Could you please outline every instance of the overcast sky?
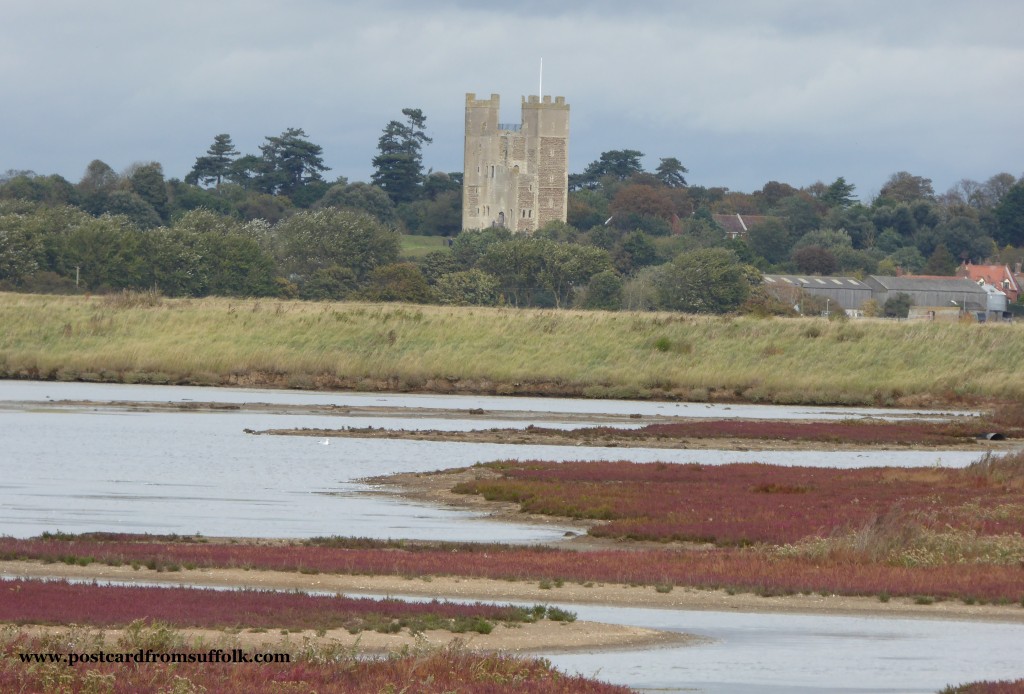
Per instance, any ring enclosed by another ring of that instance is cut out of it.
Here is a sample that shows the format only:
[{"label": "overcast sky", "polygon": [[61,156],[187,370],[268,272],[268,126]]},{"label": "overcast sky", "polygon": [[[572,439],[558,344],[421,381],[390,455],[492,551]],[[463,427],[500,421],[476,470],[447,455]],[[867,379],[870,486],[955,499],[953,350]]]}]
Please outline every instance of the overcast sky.
[{"label": "overcast sky", "polygon": [[564,96],[571,106],[570,170],[577,173],[607,149],[640,149],[651,171],[662,157],[677,157],[690,169],[689,183],[750,192],[775,179],[798,187],[844,176],[867,201],[893,172],[904,170],[932,179],[938,193],[965,177],[982,181],[999,172],[1024,174],[1024,3],[1019,0],[863,0],[579,1],[195,0],[0,0],[0,170],[27,169],[79,181],[89,161],[99,158],[119,171],[138,161],[159,161],[168,177],[183,178],[218,133],[229,133],[242,153],[256,153],[266,137],[297,126],[322,148],[330,179],[368,180],[380,130],[406,107],[422,108],[433,143],[424,152],[425,165],[441,172],[462,170],[465,93],[502,95],[502,122],[518,122],[521,96],[538,93],[541,58],[544,93]]}]

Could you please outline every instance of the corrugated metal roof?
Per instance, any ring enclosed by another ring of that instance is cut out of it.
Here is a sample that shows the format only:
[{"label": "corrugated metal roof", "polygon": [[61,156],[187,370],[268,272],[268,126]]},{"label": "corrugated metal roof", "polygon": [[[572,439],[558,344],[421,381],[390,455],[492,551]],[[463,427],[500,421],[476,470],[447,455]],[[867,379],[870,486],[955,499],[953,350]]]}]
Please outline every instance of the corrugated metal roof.
[{"label": "corrugated metal roof", "polygon": [[785,283],[797,286],[804,286],[809,287],[834,285],[842,288],[871,290],[870,286],[855,278],[826,276],[816,277],[807,277],[788,275],[763,275],[764,281],[768,283]]},{"label": "corrugated metal roof", "polygon": [[985,294],[983,290],[971,280],[952,277],[948,279],[929,277],[898,276],[900,277],[871,275],[870,278],[879,284],[882,288],[892,291],[923,291],[954,292],[970,294]]}]

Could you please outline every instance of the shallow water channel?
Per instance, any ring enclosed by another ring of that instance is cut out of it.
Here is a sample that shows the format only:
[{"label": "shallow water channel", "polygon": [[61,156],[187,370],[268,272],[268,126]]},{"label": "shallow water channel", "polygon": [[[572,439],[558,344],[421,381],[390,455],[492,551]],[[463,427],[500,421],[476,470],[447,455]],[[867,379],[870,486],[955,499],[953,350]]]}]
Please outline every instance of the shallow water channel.
[{"label": "shallow water channel", "polygon": [[[979,451],[732,451],[567,447],[336,438],[327,445],[317,438],[249,435],[243,429],[374,427],[458,430],[535,425],[576,427],[620,417],[622,426],[640,426],[628,416],[800,418],[915,417],[922,414],[908,411],[505,398],[315,393],[285,391],[0,381],[0,533],[25,538],[46,531],[114,531],[262,537],[304,537],[327,535],[528,543],[559,538],[568,528],[495,522],[470,512],[412,503],[359,482],[369,476],[464,466],[501,458],[584,459],[720,463],[747,461],[846,468],[881,465],[962,467],[979,458]],[[751,692],[923,692],[974,679],[1023,677],[1024,625],[823,616],[774,615],[566,606],[584,619],[684,631],[711,637],[715,641],[701,646],[550,656],[557,666],[634,687],[663,691]],[[230,411],[147,409],[145,403],[229,402],[240,407]],[[300,407],[393,408],[370,415],[303,413]],[[489,414],[484,419],[467,412],[479,407]]]},{"label": "shallow water channel", "polygon": [[[372,427],[459,430],[537,425],[557,427],[587,426],[589,417],[627,417],[619,426],[638,426],[628,415],[661,416],[667,408],[673,416],[740,416],[801,418],[811,416],[914,416],[914,412],[732,406],[585,400],[313,393],[287,391],[0,381],[0,429],[3,439],[0,484],[0,533],[26,538],[47,531],[81,532],[95,530],[253,537],[307,537],[325,535],[537,543],[562,536],[568,528],[493,522],[470,512],[413,503],[388,493],[366,494],[371,488],[359,480],[372,476],[460,467],[497,459],[616,460],[717,463],[748,461],[829,467],[967,465],[980,455],[969,451],[727,451],[514,445],[379,439],[334,438],[325,446],[321,438],[248,435],[243,429]],[[302,409],[277,412],[264,405],[380,408],[389,415],[302,414]],[[240,405],[229,411],[145,409],[147,403],[213,402]],[[476,407],[490,413],[485,419],[467,414]]]}]

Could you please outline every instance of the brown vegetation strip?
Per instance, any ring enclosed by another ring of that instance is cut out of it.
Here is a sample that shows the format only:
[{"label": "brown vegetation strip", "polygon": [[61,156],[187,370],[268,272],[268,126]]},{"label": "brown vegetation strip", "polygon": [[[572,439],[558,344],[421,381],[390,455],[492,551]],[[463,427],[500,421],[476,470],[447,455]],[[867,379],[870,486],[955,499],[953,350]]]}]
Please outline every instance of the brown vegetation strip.
[{"label": "brown vegetation strip", "polygon": [[942,690],[939,694],[1021,694],[1024,690],[1024,679],[1012,681],[987,681],[951,686]]},{"label": "brown vegetation strip", "polygon": [[1024,430],[1018,426],[986,419],[975,419],[959,422],[886,422],[853,420],[833,422],[754,420],[699,420],[657,423],[634,429],[605,426],[562,429],[533,426],[522,428],[496,428],[468,431],[420,430],[400,430],[370,427],[335,429],[273,429],[261,431],[246,429],[246,433],[322,437],[391,438],[491,443],[644,447],[653,448],[707,447],[711,441],[720,446],[724,442],[760,442],[802,444],[827,444],[839,446],[895,446],[976,447],[986,434],[998,431],[1000,437],[1019,437]]}]

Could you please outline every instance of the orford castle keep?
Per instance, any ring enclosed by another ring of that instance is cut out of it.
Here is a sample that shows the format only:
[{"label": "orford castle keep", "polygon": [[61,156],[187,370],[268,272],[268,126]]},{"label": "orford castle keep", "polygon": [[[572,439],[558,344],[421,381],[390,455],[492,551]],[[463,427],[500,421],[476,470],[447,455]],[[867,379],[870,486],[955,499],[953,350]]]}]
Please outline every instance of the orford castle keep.
[{"label": "orford castle keep", "polygon": [[463,229],[480,229],[494,225],[507,227],[514,232],[532,232],[553,220],[566,221],[567,211],[569,106],[563,97],[533,96],[523,97],[521,124],[503,124],[498,122],[500,96],[493,93],[489,99],[476,99],[474,93],[466,94],[464,178],[462,222]]}]

